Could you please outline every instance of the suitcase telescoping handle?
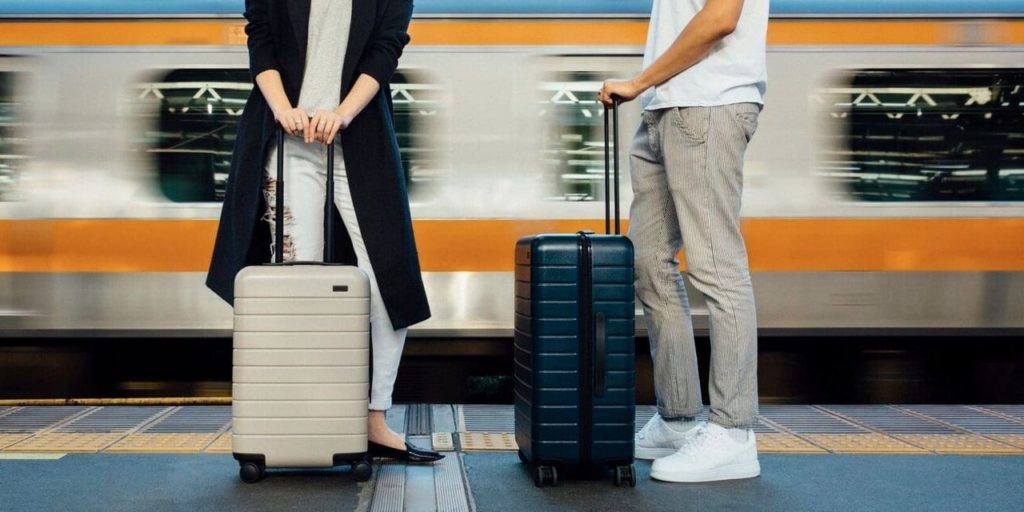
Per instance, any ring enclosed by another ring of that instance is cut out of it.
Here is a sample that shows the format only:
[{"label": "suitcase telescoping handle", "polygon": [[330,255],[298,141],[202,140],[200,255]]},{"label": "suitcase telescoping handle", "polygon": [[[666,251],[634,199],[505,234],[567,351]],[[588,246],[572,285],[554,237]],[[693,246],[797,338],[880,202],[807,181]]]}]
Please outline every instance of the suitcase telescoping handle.
[{"label": "suitcase telescoping handle", "polygon": [[[605,105],[604,126],[605,180],[606,187],[605,202],[605,228],[606,234],[611,234],[611,195],[614,194],[614,234],[621,234],[619,182],[618,125],[618,109],[619,99],[613,96],[613,103],[611,107]],[[604,395],[606,386],[607,352],[607,319],[603,313],[598,313],[594,319],[594,395],[600,397]]]},{"label": "suitcase telescoping handle", "polygon": [[[605,105],[604,126],[605,183],[606,188],[605,199],[605,226],[606,234],[611,234],[611,199],[609,191],[614,194],[614,205],[615,213],[614,217],[615,235],[620,234],[620,207],[619,184],[618,109],[619,99],[613,96],[613,106]],[[613,183],[609,175],[613,174]],[[611,121],[611,128],[608,127]]]},{"label": "suitcase telescoping handle", "polygon": [[[284,213],[285,209],[284,202],[284,149],[285,133],[283,128],[279,125],[277,131],[277,170],[275,216],[275,263],[282,264],[284,252]],[[327,145],[327,175],[324,218],[325,222],[324,230],[325,238],[324,261],[329,263],[333,261],[334,252],[333,241],[334,218],[331,206],[334,196],[334,163],[335,149],[333,143]]]}]

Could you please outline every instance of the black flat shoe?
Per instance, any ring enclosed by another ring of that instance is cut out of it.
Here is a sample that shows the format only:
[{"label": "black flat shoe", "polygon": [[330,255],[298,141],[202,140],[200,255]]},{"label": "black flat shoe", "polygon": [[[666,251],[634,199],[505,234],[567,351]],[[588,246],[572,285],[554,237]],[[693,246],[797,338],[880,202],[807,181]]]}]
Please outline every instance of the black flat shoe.
[{"label": "black flat shoe", "polygon": [[393,459],[406,462],[422,463],[427,462],[434,462],[443,459],[444,455],[434,451],[418,448],[412,445],[408,442],[405,443],[406,450],[400,450],[386,446],[370,441],[368,444],[368,452],[371,457]]}]

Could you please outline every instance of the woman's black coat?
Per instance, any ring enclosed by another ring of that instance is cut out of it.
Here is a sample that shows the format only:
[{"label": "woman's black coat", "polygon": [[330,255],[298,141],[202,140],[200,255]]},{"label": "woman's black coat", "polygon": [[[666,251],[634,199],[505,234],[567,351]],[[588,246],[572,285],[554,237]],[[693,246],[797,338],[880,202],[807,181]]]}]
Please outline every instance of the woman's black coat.
[{"label": "woman's black coat", "polygon": [[[351,29],[342,74],[341,97],[345,98],[359,74],[371,75],[381,86],[380,92],[341,134],[345,166],[358,221],[386,308],[395,329],[404,328],[430,317],[415,246],[404,176],[394,130],[389,83],[404,47],[410,40],[407,30],[412,12],[412,0],[353,0]],[[254,87],[240,120],[223,209],[206,284],[223,299],[233,304],[235,276],[244,266],[270,262],[269,224],[261,220],[266,208],[262,192],[264,167],[271,145],[276,139],[276,121],[259,88]],[[310,0],[246,0],[246,15],[251,77],[270,69],[278,69],[292,106],[298,103],[306,57]],[[335,208],[337,232],[335,254],[341,254],[340,262],[355,263],[350,241]]]}]

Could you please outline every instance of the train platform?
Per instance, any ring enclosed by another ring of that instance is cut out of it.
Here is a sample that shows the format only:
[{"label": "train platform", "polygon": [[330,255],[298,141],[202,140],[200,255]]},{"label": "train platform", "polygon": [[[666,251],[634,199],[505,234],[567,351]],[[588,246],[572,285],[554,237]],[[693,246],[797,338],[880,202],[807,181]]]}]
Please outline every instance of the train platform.
[{"label": "train platform", "polygon": [[[231,455],[230,406],[90,406],[0,407],[0,511],[75,510],[219,511],[300,510],[416,511],[629,510],[1024,510],[1024,405],[820,405],[762,405],[757,432],[763,476],[747,481],[684,485],[659,483],[649,478],[650,462],[638,461],[637,488],[615,487],[609,478],[598,481],[565,481],[557,487],[535,488],[530,473],[517,458],[511,405],[397,405],[389,415],[391,426],[416,443],[446,452],[448,457],[434,466],[376,463],[372,480],[359,484],[346,477],[347,468],[317,471],[273,470],[259,484],[243,484]],[[651,406],[640,406],[636,415],[638,429],[655,412]]]}]

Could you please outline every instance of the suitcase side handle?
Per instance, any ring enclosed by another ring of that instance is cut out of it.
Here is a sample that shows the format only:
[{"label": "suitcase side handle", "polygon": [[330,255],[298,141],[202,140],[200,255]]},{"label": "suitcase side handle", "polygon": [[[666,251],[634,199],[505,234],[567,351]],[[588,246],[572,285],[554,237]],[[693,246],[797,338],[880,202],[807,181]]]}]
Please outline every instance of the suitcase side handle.
[{"label": "suitcase side handle", "polygon": [[[605,105],[604,126],[605,180],[605,226],[606,234],[611,234],[611,192],[614,196],[614,211],[615,235],[621,234],[619,182],[619,152],[618,113],[619,97],[612,96],[613,106]],[[613,174],[613,182],[609,174]],[[609,126],[611,116],[611,129]]]},{"label": "suitcase side handle", "polygon": [[595,374],[594,391],[595,396],[601,397],[605,394],[606,380],[607,356],[607,321],[604,312],[596,313],[595,320],[595,347],[594,370]]},{"label": "suitcase side handle", "polygon": [[[283,265],[284,243],[284,195],[284,147],[285,133],[283,127],[277,125],[277,175],[275,195],[275,263]],[[329,263],[334,261],[334,246],[333,242],[334,218],[332,208],[334,193],[334,158],[335,150],[333,142],[327,146],[327,178],[325,199],[324,226],[325,241],[324,250],[324,262]]]}]

